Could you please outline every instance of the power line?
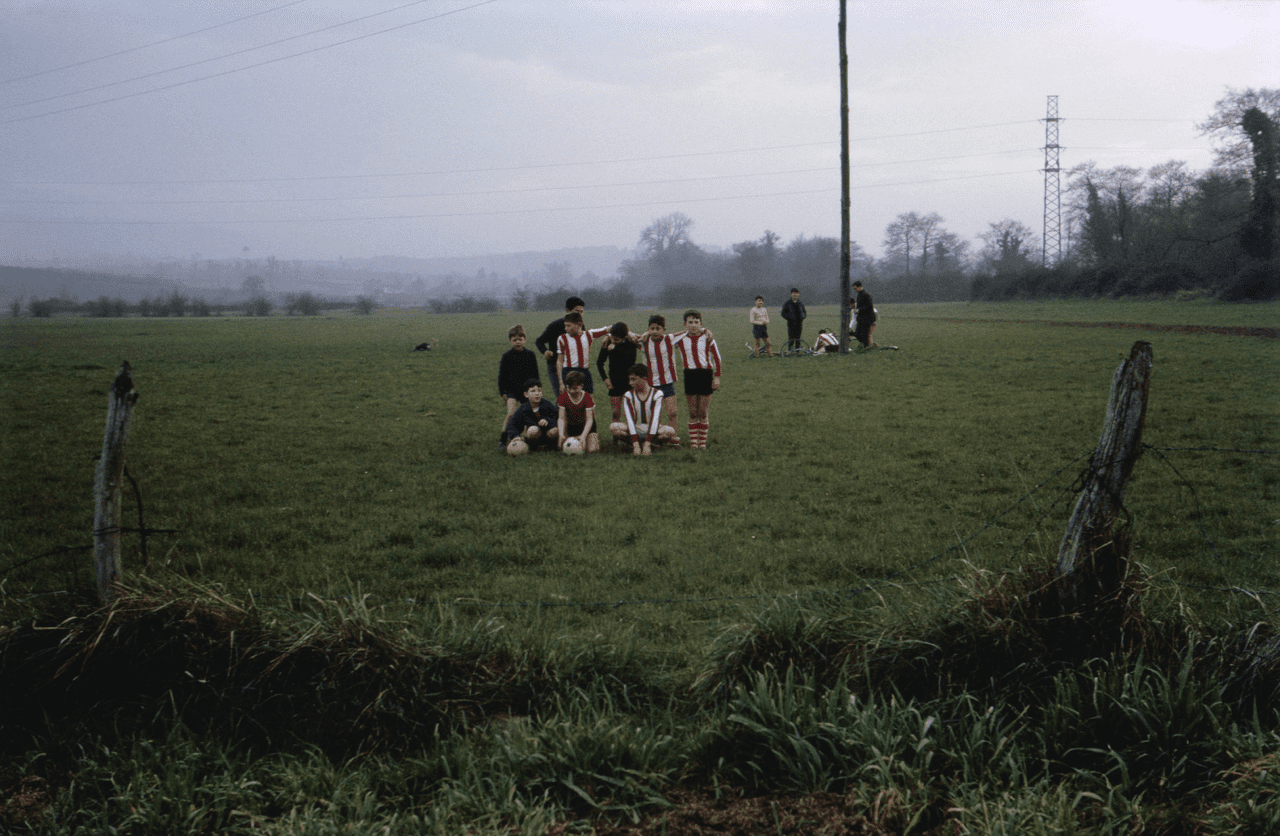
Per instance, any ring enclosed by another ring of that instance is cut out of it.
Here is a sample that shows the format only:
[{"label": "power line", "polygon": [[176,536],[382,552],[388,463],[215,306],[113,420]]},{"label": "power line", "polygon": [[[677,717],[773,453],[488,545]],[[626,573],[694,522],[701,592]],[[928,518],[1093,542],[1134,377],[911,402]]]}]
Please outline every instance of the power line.
[{"label": "power line", "polygon": [[423,23],[439,19],[494,3],[499,0],[484,0],[475,4],[373,32],[330,44],[245,66],[209,75],[98,101],[27,116],[0,121],[0,126],[74,111],[167,90],[272,64],[406,28]]},{"label": "power line", "polygon": [[[815,142],[640,157],[620,158],[558,163],[545,163],[481,168],[449,169],[368,174],[249,178],[123,181],[7,181],[9,185],[71,185],[94,186],[119,185],[178,185],[294,182],[388,178],[525,171],[681,159],[838,145],[838,140]],[[1035,123],[1039,120],[1025,120],[1018,122],[973,126],[898,134],[862,137],[851,141],[866,142]]]},{"label": "power line", "polygon": [[[765,172],[751,172],[684,178],[572,185],[448,192],[408,193],[385,195],[350,195],[321,197],[265,198],[197,200],[7,200],[0,198],[0,203],[18,205],[210,205],[325,202],[352,200],[383,200],[518,194],[591,189],[629,187],[715,181],[752,177],[784,176],[835,171],[829,166]],[[1032,148],[963,155],[859,164],[853,168],[868,168],[1003,155],[1033,152],[1039,150]]]},{"label": "power line", "polygon": [[[207,220],[148,220],[126,221],[4,219],[0,223],[46,225],[93,225],[116,226],[151,225],[212,225],[299,223],[323,223],[433,219],[489,216],[644,207],[677,203],[697,203],[821,194],[841,191],[838,187],[820,189],[702,198],[684,198],[655,201],[563,207],[546,207],[465,212],[353,217],[274,219],[253,220],[239,219]],[[859,190],[910,185],[921,185],[945,182],[1038,173],[1038,169],[1023,171],[1015,171],[891,183],[868,184],[852,187]]]},{"label": "power line", "polygon": [[23,81],[60,71],[73,68],[127,54],[218,29],[256,17],[274,12],[306,1],[308,0],[294,0],[289,3],[222,23],[116,52],[94,58],[87,59],[23,76],[0,81],[0,85]]},{"label": "power line", "polygon": [[368,15],[252,47],[174,67],[78,90],[5,106],[1,109],[7,110],[46,102],[121,85],[233,57],[346,26],[430,1],[431,0],[412,0],[412,2],[384,11]]}]

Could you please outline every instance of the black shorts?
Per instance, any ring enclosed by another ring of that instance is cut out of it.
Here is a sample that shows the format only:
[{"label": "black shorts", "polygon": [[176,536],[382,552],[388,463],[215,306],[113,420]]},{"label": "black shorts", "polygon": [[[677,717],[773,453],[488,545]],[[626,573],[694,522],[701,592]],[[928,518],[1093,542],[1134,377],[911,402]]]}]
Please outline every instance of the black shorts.
[{"label": "black shorts", "polygon": [[711,395],[713,391],[712,385],[714,378],[714,372],[710,369],[686,369],[684,373],[684,388],[686,396],[697,395]]},{"label": "black shorts", "polygon": [[609,380],[608,396],[613,397],[623,397],[630,388],[629,381],[625,381],[620,385],[615,385],[615,381]]},{"label": "black shorts", "polygon": [[768,339],[768,332],[767,325],[757,324],[752,324],[753,339]]},{"label": "black shorts", "polygon": [[593,377],[590,368],[575,368],[565,367],[563,370],[563,375],[566,379],[571,372],[576,371],[583,373],[585,379],[584,384],[584,391],[590,394],[594,394],[593,387]]}]

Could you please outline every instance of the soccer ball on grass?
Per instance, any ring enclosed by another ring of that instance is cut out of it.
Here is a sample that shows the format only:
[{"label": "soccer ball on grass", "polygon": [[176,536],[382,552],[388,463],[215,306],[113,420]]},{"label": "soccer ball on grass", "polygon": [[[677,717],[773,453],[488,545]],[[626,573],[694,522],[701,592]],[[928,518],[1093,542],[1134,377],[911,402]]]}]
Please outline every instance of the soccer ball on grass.
[{"label": "soccer ball on grass", "polygon": [[565,440],[562,447],[562,452],[566,455],[580,455],[584,453],[584,448],[580,440],[574,436]]},{"label": "soccer ball on grass", "polygon": [[509,442],[506,448],[506,452],[509,456],[516,457],[526,454],[530,451],[528,445],[523,438],[516,437]]}]

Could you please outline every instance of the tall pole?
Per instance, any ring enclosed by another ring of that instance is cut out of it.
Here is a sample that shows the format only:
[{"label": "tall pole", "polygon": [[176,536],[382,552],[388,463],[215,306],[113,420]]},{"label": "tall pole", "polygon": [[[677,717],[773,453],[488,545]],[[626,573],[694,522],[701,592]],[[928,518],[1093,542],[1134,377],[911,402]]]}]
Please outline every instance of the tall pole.
[{"label": "tall pole", "polygon": [[1045,143],[1043,237],[1042,267],[1055,267],[1062,260],[1062,248],[1059,143],[1058,95],[1047,96],[1045,127]]},{"label": "tall pole", "polygon": [[849,334],[848,319],[850,308],[851,237],[850,230],[851,199],[850,194],[848,67],[848,57],[846,41],[846,0],[840,0],[839,30],[839,47],[841,86],[841,162],[842,196],[841,287],[841,301],[836,332],[840,335],[839,350],[841,354],[849,353]]}]

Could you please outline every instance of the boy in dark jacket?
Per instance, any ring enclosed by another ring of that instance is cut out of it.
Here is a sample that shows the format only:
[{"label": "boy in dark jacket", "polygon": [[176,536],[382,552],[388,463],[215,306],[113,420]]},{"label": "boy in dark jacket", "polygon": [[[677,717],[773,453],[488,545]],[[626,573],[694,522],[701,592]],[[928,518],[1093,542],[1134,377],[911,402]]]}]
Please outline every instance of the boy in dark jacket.
[{"label": "boy in dark jacket", "polygon": [[783,304],[781,311],[781,315],[787,323],[788,331],[787,349],[792,350],[800,348],[803,320],[808,316],[804,304],[800,301],[798,288],[793,287],[790,292],[790,299]]},{"label": "boy in dark jacket", "polygon": [[530,449],[544,448],[556,449],[558,409],[555,403],[543,397],[540,382],[537,378],[531,378],[525,381],[523,395],[525,401],[514,413],[506,429],[508,442],[521,437]]},{"label": "boy in dark jacket", "polygon": [[503,354],[500,360],[498,380],[499,393],[507,408],[500,436],[500,446],[505,448],[507,440],[507,428],[512,416],[524,400],[523,392],[526,380],[539,378],[538,364],[536,355],[524,347],[527,339],[523,326],[518,324],[509,329],[509,338],[512,348]]}]

